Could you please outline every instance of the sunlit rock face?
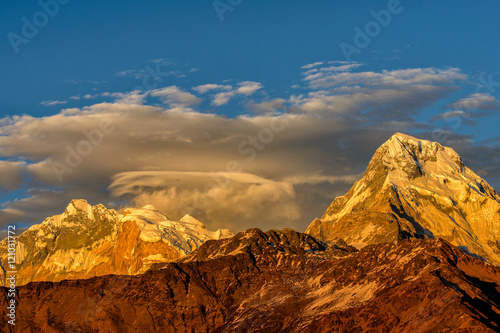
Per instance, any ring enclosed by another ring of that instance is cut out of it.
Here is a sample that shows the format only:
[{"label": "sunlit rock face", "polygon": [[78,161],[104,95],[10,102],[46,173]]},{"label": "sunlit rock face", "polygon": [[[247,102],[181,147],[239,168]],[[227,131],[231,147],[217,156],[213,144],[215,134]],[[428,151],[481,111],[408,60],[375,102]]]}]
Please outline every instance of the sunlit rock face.
[{"label": "sunlit rock face", "polygon": [[500,198],[493,188],[484,180],[464,165],[460,157],[453,149],[441,146],[439,143],[422,140],[400,133],[396,133],[376,151],[362,179],[355,183],[348,193],[335,199],[321,218],[313,221],[307,229],[306,233],[327,241],[342,238],[350,245],[358,247],[385,242],[395,242],[407,238],[442,238],[457,246],[465,252],[476,255],[493,263],[500,264]]},{"label": "sunlit rock face", "polygon": [[[33,281],[58,281],[66,279],[77,279],[109,274],[122,274],[133,275],[146,272],[153,264],[168,262],[184,257],[202,244],[205,240],[231,237],[232,233],[226,229],[210,231],[199,221],[188,215],[177,221],[171,220],[152,206],[148,205],[140,209],[128,208],[121,214],[100,204],[92,207],[86,200],[73,200],[62,214],[47,218],[40,224],[34,225],[17,237],[16,255],[17,284],[21,285]],[[7,265],[8,261],[7,238],[0,243],[0,257],[2,269],[0,273],[1,283],[5,284],[5,271],[9,271]]]}]

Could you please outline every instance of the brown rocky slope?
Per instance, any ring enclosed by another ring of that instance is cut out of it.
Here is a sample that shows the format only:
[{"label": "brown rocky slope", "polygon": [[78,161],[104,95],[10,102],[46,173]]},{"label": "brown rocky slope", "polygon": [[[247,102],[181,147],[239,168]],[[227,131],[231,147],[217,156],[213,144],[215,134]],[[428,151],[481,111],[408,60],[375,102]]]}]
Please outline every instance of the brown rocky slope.
[{"label": "brown rocky slope", "polygon": [[[300,332],[498,332],[500,328],[500,268],[465,254],[444,240],[403,240],[396,245],[390,243],[367,246],[358,251],[342,244],[328,245],[308,235],[289,230],[263,232],[257,229],[251,229],[228,239],[208,241],[184,259],[138,276],[104,276],[82,280],[55,282],[33,282],[18,288],[17,322],[15,327],[3,322],[1,332]],[[0,299],[1,316],[6,319],[7,291],[2,287]]]}]

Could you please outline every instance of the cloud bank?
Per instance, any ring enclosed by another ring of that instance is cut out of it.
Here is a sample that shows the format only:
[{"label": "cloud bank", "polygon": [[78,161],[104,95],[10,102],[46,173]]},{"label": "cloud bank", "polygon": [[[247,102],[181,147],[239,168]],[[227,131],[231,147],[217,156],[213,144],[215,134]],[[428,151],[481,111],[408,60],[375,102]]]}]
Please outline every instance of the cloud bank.
[{"label": "cloud bank", "polygon": [[[39,223],[47,216],[61,212],[72,198],[84,198],[95,204],[100,203],[119,209],[125,205],[139,206],[153,204],[172,218],[179,218],[188,213],[200,219],[211,228],[228,227],[237,232],[250,227],[259,227],[264,229],[290,227],[303,231],[315,216],[320,216],[335,196],[344,194],[354,181],[360,178],[374,150],[395,131],[418,131],[423,138],[431,139],[432,124],[419,122],[416,118],[423,110],[455,91],[466,76],[457,69],[422,68],[375,72],[361,70],[362,64],[347,62],[320,62],[303,66],[302,78],[307,88],[303,94],[277,97],[269,99],[261,83],[246,80],[233,85],[210,83],[189,87],[168,86],[152,90],[101,94],[100,98],[112,99],[80,108],[66,108],[54,116],[36,117],[25,115],[0,119],[0,187],[3,192],[23,190],[26,196],[4,203],[0,213],[1,226],[16,222]],[[227,105],[235,97],[248,98],[246,115],[235,117],[213,114],[198,108],[205,99],[213,106]],[[460,136],[455,136],[456,149],[467,153],[471,143]],[[486,96],[480,96],[481,107],[491,109],[497,102]],[[499,173],[494,167],[482,171],[492,177]],[[469,96],[454,103],[453,107],[465,105]]]}]

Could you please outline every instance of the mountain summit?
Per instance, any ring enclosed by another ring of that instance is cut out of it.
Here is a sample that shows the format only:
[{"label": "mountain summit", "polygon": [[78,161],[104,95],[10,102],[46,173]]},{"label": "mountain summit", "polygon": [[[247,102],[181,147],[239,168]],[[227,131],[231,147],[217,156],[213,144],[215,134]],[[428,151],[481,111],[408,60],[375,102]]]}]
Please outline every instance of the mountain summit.
[{"label": "mountain summit", "polygon": [[453,149],[441,146],[439,143],[422,140],[397,132],[375,152],[362,179],[356,182],[346,195],[335,198],[321,219],[314,219],[305,232],[329,242],[341,237],[349,244],[359,248],[365,245],[386,242],[397,242],[402,239],[411,238],[442,238],[457,246],[463,251],[497,264],[500,262],[500,197],[488,183],[464,165],[461,158]]},{"label": "mountain summit", "polygon": [[[150,205],[139,208],[128,208],[121,214],[102,205],[91,206],[87,201],[79,199],[71,201],[63,213],[47,218],[40,224],[33,225],[17,238],[16,253],[16,268],[19,273],[17,283],[21,285],[33,281],[59,281],[65,279],[78,279],[109,274],[120,274],[133,275],[143,273],[154,264],[169,262],[185,256],[197,248],[206,240],[231,237],[233,234],[228,229],[220,229],[216,231],[209,231],[201,222],[190,216],[186,215],[178,221],[172,220]],[[8,252],[7,238],[0,242],[0,284],[4,285]]]}]

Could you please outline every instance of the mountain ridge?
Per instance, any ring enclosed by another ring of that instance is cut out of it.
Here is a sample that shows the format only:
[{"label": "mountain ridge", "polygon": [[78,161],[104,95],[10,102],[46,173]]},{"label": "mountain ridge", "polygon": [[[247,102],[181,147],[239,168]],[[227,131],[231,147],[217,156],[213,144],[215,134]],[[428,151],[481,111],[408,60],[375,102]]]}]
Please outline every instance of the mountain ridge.
[{"label": "mountain ridge", "polygon": [[[176,262],[166,263],[165,267],[134,276],[120,276],[108,275],[82,280],[69,280],[58,282],[34,282],[18,288],[19,300],[17,315],[24,320],[18,322],[16,329],[36,329],[46,332],[117,332],[132,331],[201,332],[318,332],[333,331],[410,332],[433,331],[468,332],[496,332],[500,327],[500,295],[498,289],[500,282],[500,269],[463,253],[443,239],[404,240],[396,244],[387,243],[367,246],[357,252],[338,245],[339,253],[329,252],[330,245],[305,234],[290,230],[272,230],[265,232],[258,229],[250,229],[231,238],[206,242],[188,256]],[[7,297],[0,297],[0,312],[5,315]],[[13,327],[5,323],[1,330],[14,333]],[[0,292],[5,294],[8,288],[0,288]]]}]

